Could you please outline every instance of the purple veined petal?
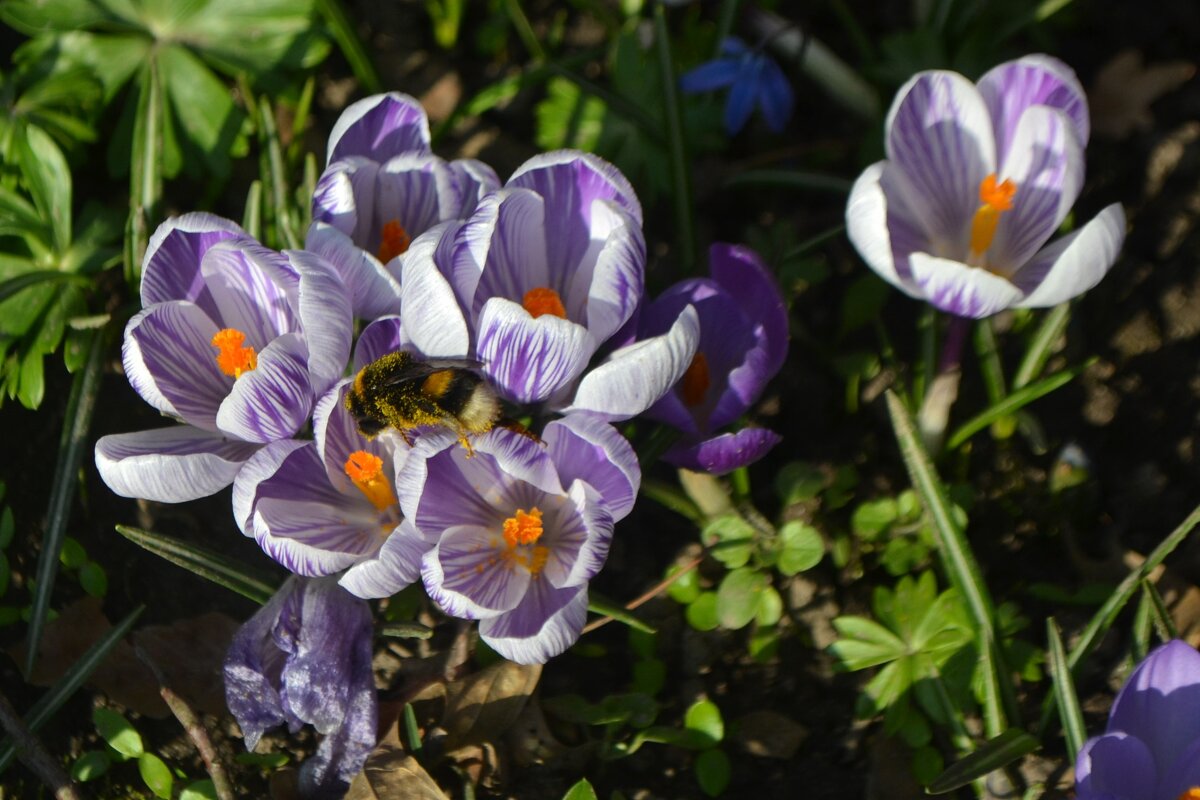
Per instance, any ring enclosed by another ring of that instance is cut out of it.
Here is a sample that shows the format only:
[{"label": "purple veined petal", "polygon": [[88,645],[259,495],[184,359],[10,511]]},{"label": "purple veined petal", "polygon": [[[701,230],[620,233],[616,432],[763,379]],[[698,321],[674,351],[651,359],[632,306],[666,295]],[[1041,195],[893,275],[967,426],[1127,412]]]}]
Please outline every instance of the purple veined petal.
[{"label": "purple veined petal", "polygon": [[556,466],[560,482],[567,486],[578,480],[585,481],[599,492],[614,522],[623,519],[631,510],[636,500],[641,478],[641,472],[636,453],[626,438],[610,424],[588,414],[571,414],[548,423],[542,434],[547,450]]},{"label": "purple veined petal", "polygon": [[680,76],[679,81],[680,88],[684,93],[693,94],[711,91],[731,85],[736,79],[740,70],[741,60],[737,58],[721,58],[706,62],[692,69]]},{"label": "purple veined petal", "polygon": [[355,505],[348,497],[340,496],[341,507],[305,500],[292,500],[280,498],[262,498],[256,503],[252,524],[255,540],[267,555],[295,574],[310,577],[328,576],[341,571],[376,553],[381,545],[386,529],[381,528],[374,508],[364,497]]},{"label": "purple veined petal", "polygon": [[715,281],[741,306],[747,318],[756,322],[756,332],[765,346],[765,367],[773,374],[781,368],[786,358],[788,347],[788,316],[787,305],[773,273],[754,250],[746,246],[718,243],[710,247],[710,271]]},{"label": "purple veined petal", "polygon": [[723,115],[723,124],[726,131],[730,136],[736,135],[745,125],[753,111],[756,102],[762,67],[762,56],[755,55],[741,57],[735,80],[729,90]]},{"label": "purple veined petal", "polygon": [[764,54],[762,72],[759,83],[757,102],[770,130],[777,134],[782,132],[793,113],[794,99],[792,88],[785,75],[776,62]]},{"label": "purple veined petal", "polygon": [[430,149],[430,136],[427,115],[418,100],[396,91],[364,98],[347,107],[334,125],[329,138],[327,163],[352,155],[362,156],[381,163],[403,152],[429,153]]},{"label": "purple veined petal", "polygon": [[235,634],[226,658],[223,669],[227,705],[238,721],[248,750],[253,750],[264,732],[287,721],[276,681],[284,663],[284,653],[274,645],[272,633],[279,616],[291,593],[300,589],[302,582],[296,578],[290,578]]},{"label": "purple veined petal", "polygon": [[387,315],[399,313],[401,302],[401,288],[399,283],[378,259],[354,244],[342,231],[326,223],[316,222],[310,226],[305,243],[305,249],[321,256],[333,265],[350,295],[352,312],[356,318],[373,319]]},{"label": "purple veined petal", "polygon": [[1186,791],[1200,786],[1200,739],[1196,739],[1186,748],[1173,764],[1167,765],[1161,769],[1155,800],[1175,800],[1182,797],[1187,798]]},{"label": "purple veined petal", "polygon": [[1107,207],[1080,229],[1053,242],[1039,252],[1011,278],[1025,296],[1016,305],[1020,307],[1049,307],[1065,302],[1095,286],[1104,276],[1116,260],[1125,237],[1126,221],[1122,207],[1118,203]]},{"label": "purple veined petal", "polygon": [[314,448],[313,442],[297,440],[279,440],[262,447],[245,463],[233,481],[232,500],[233,514],[237,525],[244,535],[253,537],[253,517],[254,507],[259,497],[260,488],[265,482],[272,481],[277,495],[280,490],[287,494],[297,484],[296,477],[298,472],[300,490],[306,490],[311,484],[311,473],[304,473],[304,454],[293,460],[291,469],[285,472],[279,481],[274,480],[283,466],[298,450]]},{"label": "purple veined petal", "polygon": [[1021,117],[1028,108],[1039,105],[1060,109],[1068,115],[1079,136],[1080,142],[1087,145],[1090,122],[1086,95],[1073,70],[1060,60],[1044,54],[1033,54],[997,66],[987,72],[977,83],[994,125],[998,159],[1002,163],[1009,150]]},{"label": "purple veined petal", "polygon": [[1077,800],[1110,800],[1114,798],[1149,798],[1157,781],[1157,770],[1153,756],[1145,743],[1137,737],[1118,732],[1089,739],[1078,754],[1075,769]]},{"label": "purple veined petal", "polygon": [[587,366],[596,346],[588,330],[580,324],[548,314],[535,318],[519,304],[496,296],[484,306],[479,320],[477,356],[484,364],[484,369],[501,395],[519,403],[535,403],[545,400],[577,378]]},{"label": "purple veined petal", "polygon": [[[369,220],[373,210],[373,175],[378,166],[368,161],[372,182],[365,186],[357,187],[353,178],[364,159],[354,158],[330,164],[319,178],[314,190],[312,205],[312,222],[328,224],[352,238],[358,229],[360,212]],[[362,201],[367,207],[360,210],[360,200],[355,189],[360,188]],[[363,175],[359,177],[361,185]]]},{"label": "purple veined petal", "polygon": [[912,252],[930,250],[930,243],[920,225],[906,218],[906,200],[901,183],[895,179],[897,168],[888,162],[882,161],[870,166],[859,176],[851,190],[845,216],[848,236],[859,254],[871,269],[888,283],[913,297],[920,297],[920,290],[912,281],[908,258]]},{"label": "purple veined petal", "polygon": [[1021,291],[1006,279],[980,268],[971,267],[956,261],[935,257],[922,253],[913,253],[910,258],[914,279],[921,289],[927,302],[948,313],[963,317],[980,319],[1016,305],[1021,299]]},{"label": "purple veined petal", "polygon": [[[477,212],[465,226],[462,233],[474,243],[470,250],[483,254],[482,269],[473,297],[471,312],[477,318],[486,302],[497,297],[521,303],[526,293],[534,288],[545,287],[555,290],[564,300],[568,296],[567,283],[577,262],[555,262],[552,267],[548,261],[546,246],[550,226],[557,223],[557,219],[546,220],[544,199],[529,190],[502,189],[484,199]],[[486,234],[487,242],[478,241]]]},{"label": "purple veined petal", "polygon": [[250,239],[247,233],[237,224],[227,219],[204,212],[194,212],[168,219],[159,226],[149,240],[142,265],[141,301],[144,308],[157,303],[175,300],[194,301],[212,315],[214,309],[208,296],[200,270],[200,264],[205,253],[216,243],[229,239]]},{"label": "purple veined petal", "polygon": [[987,175],[996,171],[995,141],[987,109],[976,87],[960,74],[944,71],[930,71],[916,74],[898,93],[885,122],[887,156],[896,167],[895,179],[906,186],[905,199],[909,218],[918,221],[935,244],[934,253],[941,253],[936,244],[943,241],[947,256],[956,253],[959,246],[965,246],[971,221],[979,205],[979,185]]},{"label": "purple veined petal", "polygon": [[567,293],[563,298],[569,320],[584,321],[596,342],[603,342],[618,331],[632,316],[644,293],[644,272],[646,257],[644,235],[634,220],[609,201],[598,201],[592,211],[592,237],[596,252],[594,259],[588,258],[577,268]]},{"label": "purple veined petal", "polygon": [[1070,210],[1081,188],[1084,170],[1084,153],[1074,128],[1063,112],[1041,106],[1028,109],[1017,128],[1007,162],[1002,165],[999,179],[1012,179],[1017,187],[1011,210],[1001,215],[992,244],[987,252],[987,262],[993,269],[1010,275],[1018,269],[1050,238]]},{"label": "purple veined petal", "polygon": [[461,226],[457,223],[449,223],[439,233],[434,229],[414,241],[405,255],[402,295],[404,307],[412,311],[402,317],[403,338],[419,352],[427,357],[462,358],[470,354],[471,342],[468,324],[454,288],[438,267],[436,261],[439,243],[454,237]]},{"label": "purple veined petal", "polygon": [[1172,765],[1190,744],[1200,737],[1200,653],[1181,640],[1174,640],[1155,649],[1139,665],[1130,676],[1115,700],[1110,713],[1108,730],[1125,732],[1144,741],[1160,766]]},{"label": "purple veined petal", "polygon": [[471,215],[484,195],[500,188],[500,180],[492,167],[481,161],[474,159],[457,159],[447,165],[458,178],[460,195],[462,199],[462,204],[454,216],[463,219]]},{"label": "purple veined petal", "polygon": [[247,441],[263,443],[291,437],[306,421],[313,404],[313,392],[306,366],[307,349],[298,335],[288,334],[278,338],[259,354],[256,368],[244,373],[236,380],[217,413],[216,420],[218,428],[230,436]]},{"label": "purple veined petal", "polygon": [[287,275],[290,269],[279,254],[255,243],[242,242],[215,245],[206,253],[201,268],[218,313],[213,319],[221,328],[231,328],[245,334],[245,345],[260,351],[278,336],[297,330],[299,323],[293,308],[295,284]]},{"label": "purple veined petal", "polygon": [[370,237],[371,246],[378,247],[383,226],[389,222],[398,222],[410,237],[414,238],[442,221],[455,218],[463,203],[456,176],[443,160],[433,155],[415,154],[401,155],[391,159],[381,166],[377,176],[376,199]]},{"label": "purple veined petal", "polygon": [[700,339],[699,318],[694,308],[687,307],[666,334],[640,341],[616,351],[605,361],[585,374],[580,382],[570,405],[564,412],[579,411],[592,412],[608,420],[628,419],[646,410],[662,397],[681,378],[693,359]]},{"label": "purple veined petal", "polygon": [[210,343],[219,328],[201,308],[187,301],[173,301],[154,305],[136,314],[127,325],[122,348],[123,367],[132,387],[145,400],[162,413],[177,417],[192,425],[211,431],[217,431],[216,414],[234,381],[217,367],[216,357],[219,351]]},{"label": "purple veined petal", "polygon": [[398,316],[385,316],[376,319],[367,325],[360,334],[354,348],[352,369],[354,373],[383,356],[402,349],[406,341],[402,329],[402,318]]},{"label": "purple veined petal", "polygon": [[216,434],[189,426],[180,426],[104,436],[96,443],[95,460],[100,476],[113,492],[119,495],[169,503],[185,502],[213,494],[231,484],[243,465],[258,449],[258,445],[226,439]]},{"label": "purple veined petal", "polygon": [[505,614],[481,621],[479,628],[481,638],[505,658],[520,664],[541,664],[562,653],[579,639],[586,617],[588,598],[586,585],[561,589],[554,588],[546,581],[533,581],[520,606]]},{"label": "purple veined petal", "polygon": [[422,560],[436,542],[434,538],[427,536],[410,521],[405,520],[387,537],[378,553],[374,557],[361,561],[350,568],[339,581],[343,588],[355,595],[367,599],[389,597],[420,579]]},{"label": "purple veined petal", "polygon": [[614,521],[605,500],[596,489],[583,481],[577,479],[571,486],[567,494],[575,511],[564,518],[563,512],[569,505],[559,509],[559,521],[552,537],[544,534],[543,538],[550,551],[541,576],[553,586],[560,588],[584,585],[600,571],[607,558],[612,537]]},{"label": "purple veined petal", "polygon": [[722,476],[737,468],[748,465],[760,459],[782,440],[779,435],[767,429],[753,427],[708,438],[698,442],[675,444],[662,458],[669,463],[688,469]]},{"label": "purple veined petal", "polygon": [[350,356],[353,324],[350,298],[334,267],[318,255],[304,251],[286,251],[286,256],[300,276],[296,305],[307,350],[307,366],[314,394],[321,395],[343,377]]},{"label": "purple veined petal", "polygon": [[344,400],[353,379],[345,379],[319,399],[313,413],[314,441],[329,483],[341,493],[355,495],[361,492],[346,475],[346,464],[352,453],[364,451],[381,458],[383,474],[392,476],[403,467],[411,450],[401,437],[382,433],[369,441],[359,433],[355,422],[345,406]]},{"label": "purple veined petal", "polygon": [[497,427],[474,441],[475,452],[488,455],[491,459],[466,458],[461,448],[453,450],[454,462],[465,478],[497,501],[492,506],[504,509],[504,516],[509,516],[520,504],[520,499],[505,491],[505,487],[520,483],[529,485],[520,493],[528,495],[541,493],[558,496],[564,494],[564,487],[558,476],[557,469],[546,448],[529,437],[503,427]]},{"label": "purple veined petal", "polygon": [[448,528],[442,533],[435,547],[425,554],[422,564],[422,577],[429,596],[449,615],[467,619],[486,619],[513,609],[521,602],[531,582],[530,572],[522,568],[514,568],[501,556],[506,546],[499,531],[479,526],[464,525]]}]

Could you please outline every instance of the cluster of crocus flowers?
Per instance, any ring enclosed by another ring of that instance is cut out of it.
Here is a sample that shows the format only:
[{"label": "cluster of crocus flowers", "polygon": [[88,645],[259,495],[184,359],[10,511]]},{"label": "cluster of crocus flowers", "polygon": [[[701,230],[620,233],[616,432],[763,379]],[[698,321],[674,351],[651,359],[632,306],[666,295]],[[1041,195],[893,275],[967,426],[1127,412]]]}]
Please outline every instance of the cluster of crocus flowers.
[{"label": "cluster of crocus flowers", "polygon": [[1089,123],[1086,97],[1071,68],[1050,56],[1034,55],[996,66],[975,84],[953,71],[930,71],[916,74],[898,93],[885,122],[886,159],[869,167],[856,181],[845,212],[849,237],[869,266],[893,286],[948,313],[966,318],[983,318],[1008,308],[1045,307],[1062,303],[1095,286],[1113,264],[1125,236],[1125,217],[1119,204],[1111,205],[1073,232],[1047,244],[1063,222],[1081,190]]},{"label": "cluster of crocus flowers", "polygon": [[1078,755],[1075,768],[1076,796],[1079,800],[1197,800],[1200,796],[1200,653],[1182,640],[1172,640],[1151,652],[1131,674],[1112,705],[1105,733],[1086,742]]}]

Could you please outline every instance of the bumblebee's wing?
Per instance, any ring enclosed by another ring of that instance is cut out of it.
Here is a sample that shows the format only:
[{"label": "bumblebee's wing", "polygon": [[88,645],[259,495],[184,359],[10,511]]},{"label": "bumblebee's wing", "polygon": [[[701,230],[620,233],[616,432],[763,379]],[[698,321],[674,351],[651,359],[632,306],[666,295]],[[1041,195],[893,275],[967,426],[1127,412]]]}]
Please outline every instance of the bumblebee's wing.
[{"label": "bumblebee's wing", "polygon": [[443,358],[418,361],[412,360],[401,368],[381,377],[380,384],[386,386],[403,386],[415,382],[422,381],[430,375],[447,370],[464,369],[476,372],[482,368],[483,363],[470,359]]}]

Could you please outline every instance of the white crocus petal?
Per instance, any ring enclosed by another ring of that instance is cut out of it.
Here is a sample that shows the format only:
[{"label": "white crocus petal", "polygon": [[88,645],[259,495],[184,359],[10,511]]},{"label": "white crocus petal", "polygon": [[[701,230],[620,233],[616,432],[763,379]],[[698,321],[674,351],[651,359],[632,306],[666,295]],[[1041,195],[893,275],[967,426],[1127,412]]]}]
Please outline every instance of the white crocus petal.
[{"label": "white crocus petal", "polygon": [[[567,293],[572,304],[580,297],[586,305],[586,324],[596,341],[605,341],[630,319],[644,291],[644,268],[646,257],[644,235],[632,218],[611,201],[597,200],[593,203],[591,233],[594,241],[600,242],[593,269],[579,269],[575,283]],[[584,319],[568,307],[568,315],[575,319]]]},{"label": "white crocus petal", "polygon": [[258,445],[231,440],[193,427],[180,425],[167,428],[104,436],[97,443],[95,453],[96,464],[103,481],[118,495],[169,503],[183,502],[211,495],[229,485],[247,460],[258,449]]},{"label": "white crocus petal", "polygon": [[353,566],[338,580],[342,587],[356,596],[366,599],[389,597],[420,579],[420,568],[422,557],[430,550],[434,543],[409,521],[407,519],[389,535],[376,555]]},{"label": "white crocus petal", "polygon": [[450,616],[468,619],[485,619],[511,610],[519,604],[531,582],[530,574],[526,569],[514,568],[504,559],[496,557],[499,553],[496,532],[477,525],[457,525],[443,531],[436,546],[426,553],[422,561],[422,577],[429,596]]},{"label": "white crocus petal", "polygon": [[430,230],[415,240],[403,257],[404,273],[402,288],[402,305],[411,312],[401,316],[404,336],[425,357],[462,358],[468,354],[470,347],[470,335],[466,320],[452,286],[434,263],[441,236],[452,236],[458,227],[458,223],[450,223]]},{"label": "white crocus petal", "polygon": [[239,376],[217,413],[216,422],[221,431],[241,440],[263,443],[291,437],[305,423],[313,404],[313,393],[305,363],[306,348],[297,334],[287,334],[278,338],[258,355],[257,367]]},{"label": "white crocus petal", "polygon": [[1104,209],[1081,229],[1052,243],[1040,251],[1013,278],[1016,284],[1029,293],[1015,305],[1022,308],[1054,306],[1075,297],[1096,285],[1103,277],[1115,261],[1125,237],[1126,223],[1124,211],[1118,203]]},{"label": "white crocus petal", "polygon": [[545,581],[534,581],[520,607],[503,615],[481,621],[479,628],[481,638],[498,653],[513,662],[528,665],[541,664],[562,653],[578,640],[586,619],[588,600],[587,585],[557,589]]},{"label": "white crocus petal", "polygon": [[577,479],[585,481],[598,491],[614,521],[618,521],[628,515],[634,505],[641,479],[641,471],[636,454],[629,442],[615,427],[591,414],[582,413],[567,415],[548,424],[541,435],[546,448],[557,468],[560,481],[569,486]]},{"label": "white crocus petal", "polygon": [[479,317],[477,355],[500,395],[520,403],[535,403],[544,400],[571,383],[582,373],[595,350],[595,343],[586,328],[574,322],[549,314],[535,318],[519,304],[501,297],[492,297],[486,302]]},{"label": "white crocus petal", "polygon": [[352,299],[353,316],[364,319],[374,319],[384,316],[399,313],[401,302],[401,285],[376,257],[355,245],[346,234],[329,224],[317,222],[310,227],[305,243],[305,249],[323,256],[337,271],[344,282]]},{"label": "white crocus petal", "polygon": [[307,363],[313,394],[321,395],[342,378],[351,351],[352,337],[352,316],[350,300],[344,284],[333,266],[320,256],[306,251],[287,251],[286,256],[300,274],[297,305],[307,352]]},{"label": "white crocus petal", "polygon": [[954,315],[977,319],[986,317],[1013,306],[1021,299],[1021,292],[1010,282],[1004,278],[980,268],[971,267],[956,261],[934,257],[924,253],[913,253],[910,258],[914,279],[920,287],[926,300],[937,308]]},{"label": "white crocus petal", "polygon": [[[901,276],[901,268],[895,261],[896,248],[888,222],[889,200],[894,203],[901,200],[897,208],[903,205],[901,198],[889,198],[883,186],[883,175],[893,168],[888,162],[882,161],[870,166],[859,176],[851,190],[846,210],[847,233],[852,243],[869,266],[883,279],[911,296],[919,296],[919,291]],[[925,245],[916,226],[904,225],[902,230],[911,232],[910,243],[915,246]],[[903,274],[908,275],[908,266],[903,264]]]},{"label": "white crocus petal", "polygon": [[232,504],[235,521],[243,535],[253,536],[253,514],[259,486],[262,482],[273,477],[291,454],[297,450],[310,444],[309,442],[288,439],[272,442],[256,452],[246,463],[237,475],[233,483]]},{"label": "white crocus petal", "polygon": [[338,507],[319,502],[289,498],[265,497],[258,500],[253,518],[254,538],[265,553],[292,572],[309,577],[320,577],[344,570],[377,551],[381,543],[375,514],[369,503],[356,504],[350,501]]},{"label": "white crocus petal", "polygon": [[642,413],[666,393],[683,375],[694,357],[700,336],[699,320],[695,309],[688,305],[667,333],[637,342],[614,352],[607,360],[588,372],[580,382],[570,406],[564,412],[585,411],[594,413],[608,420],[625,420]]}]

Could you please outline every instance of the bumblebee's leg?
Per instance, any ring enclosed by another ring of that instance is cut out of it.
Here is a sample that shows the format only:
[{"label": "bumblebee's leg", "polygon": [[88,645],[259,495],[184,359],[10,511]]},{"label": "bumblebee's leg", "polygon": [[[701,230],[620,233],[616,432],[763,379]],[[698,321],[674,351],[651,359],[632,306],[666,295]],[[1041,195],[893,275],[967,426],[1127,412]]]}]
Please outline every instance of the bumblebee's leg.
[{"label": "bumblebee's leg", "polygon": [[517,420],[504,418],[495,423],[499,426],[530,439],[539,444],[544,444],[543,440],[535,433]]},{"label": "bumblebee's leg", "polygon": [[474,457],[475,453],[474,449],[469,440],[468,433],[465,429],[460,427],[458,430],[458,441],[463,446],[466,451],[466,457],[470,458]]},{"label": "bumblebee's leg", "polygon": [[408,446],[410,448],[414,447],[414,442],[407,431],[403,429],[399,428],[395,428],[400,435]]}]

